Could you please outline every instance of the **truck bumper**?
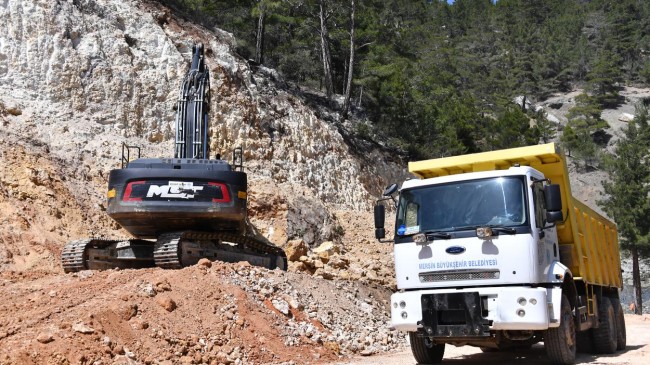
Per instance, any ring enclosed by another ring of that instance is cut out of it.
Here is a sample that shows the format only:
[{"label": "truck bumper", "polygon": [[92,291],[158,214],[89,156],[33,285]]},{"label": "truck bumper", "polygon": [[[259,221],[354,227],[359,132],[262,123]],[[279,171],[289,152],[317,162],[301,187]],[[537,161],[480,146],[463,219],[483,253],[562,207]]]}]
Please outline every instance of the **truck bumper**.
[{"label": "truck bumper", "polygon": [[470,288],[458,290],[443,289],[439,290],[423,290],[394,293],[391,297],[391,326],[400,331],[416,331],[421,328],[433,336],[485,336],[492,330],[544,330],[549,328],[549,306],[552,314],[551,295],[550,290],[543,288],[517,287],[494,287],[492,288]]}]

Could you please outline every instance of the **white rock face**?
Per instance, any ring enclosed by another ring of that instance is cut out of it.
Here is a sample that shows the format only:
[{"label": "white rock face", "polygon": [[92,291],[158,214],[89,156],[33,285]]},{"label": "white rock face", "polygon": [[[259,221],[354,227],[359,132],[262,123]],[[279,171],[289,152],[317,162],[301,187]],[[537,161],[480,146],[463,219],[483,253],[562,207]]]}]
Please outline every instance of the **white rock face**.
[{"label": "white rock face", "polygon": [[[205,43],[207,63],[211,72],[212,109],[211,118],[211,152],[229,156],[234,147],[243,146],[250,187],[274,185],[273,193],[286,203],[284,220],[298,221],[283,229],[280,239],[307,237],[310,244],[330,239],[331,233],[321,228],[332,224],[330,209],[368,210],[373,199],[388,182],[402,180],[406,174],[401,165],[391,162],[380,152],[370,149],[353,150],[340,133],[336,119],[325,121],[304,103],[299,94],[275,87],[276,73],[268,70],[254,74],[245,62],[231,51],[234,40],[231,35],[222,31],[211,31],[174,18],[167,9],[154,3],[130,0],[0,0],[0,86],[0,103],[15,105],[23,111],[25,123],[13,123],[8,127],[24,140],[47,145],[52,154],[74,165],[84,161],[92,175],[101,176],[119,165],[121,142],[141,146],[145,157],[164,157],[173,155],[174,108],[181,80],[189,66],[193,41]],[[321,211],[313,223],[296,217],[303,206]],[[273,223],[260,214],[258,221],[264,234],[278,236]],[[102,202],[101,190],[105,187],[97,186],[98,194],[90,198]]]}]

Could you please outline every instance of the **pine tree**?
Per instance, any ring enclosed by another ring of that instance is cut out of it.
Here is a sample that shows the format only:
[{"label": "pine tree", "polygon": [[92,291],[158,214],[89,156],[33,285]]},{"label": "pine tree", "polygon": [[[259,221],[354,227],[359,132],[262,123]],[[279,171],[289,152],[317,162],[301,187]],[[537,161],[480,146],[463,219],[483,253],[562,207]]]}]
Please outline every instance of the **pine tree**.
[{"label": "pine tree", "polygon": [[539,136],[543,143],[547,143],[551,141],[555,137],[557,129],[557,125],[549,120],[546,113],[542,108],[540,110],[533,113],[535,122],[535,127]]},{"label": "pine tree", "polygon": [[584,92],[576,97],[576,105],[569,110],[567,117],[569,120],[563,133],[572,133],[572,135],[566,136],[562,140],[566,147],[571,151],[572,155],[584,163],[583,167],[586,169],[595,166],[599,160],[599,149],[592,136],[597,130],[603,129],[608,127],[608,123],[600,117],[601,110],[595,99]]},{"label": "pine tree", "polygon": [[600,54],[592,70],[587,75],[588,84],[587,85],[588,89],[602,107],[609,108],[616,107],[621,103],[622,99],[618,93],[622,79],[622,75],[620,69],[621,62],[620,57],[611,51],[604,50]]},{"label": "pine tree", "polygon": [[637,108],[637,116],[624,131],[624,135],[618,143],[614,154],[608,157],[605,164],[609,177],[609,181],[602,183],[607,197],[597,203],[616,221],[621,238],[621,247],[631,251],[633,260],[633,279],[636,296],[636,313],[641,314],[642,304],[640,275],[638,262],[640,256],[650,257],[650,198],[650,127],[648,123],[650,119],[647,108]]}]

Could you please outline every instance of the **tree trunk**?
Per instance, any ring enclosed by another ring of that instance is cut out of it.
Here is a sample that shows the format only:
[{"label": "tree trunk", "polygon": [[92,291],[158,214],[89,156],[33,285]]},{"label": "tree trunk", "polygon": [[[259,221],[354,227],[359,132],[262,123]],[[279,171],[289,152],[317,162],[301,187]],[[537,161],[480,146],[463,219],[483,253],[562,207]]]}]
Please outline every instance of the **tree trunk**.
[{"label": "tree trunk", "polygon": [[321,32],[320,30],[321,42],[322,58],[323,64],[324,80],[326,91],[327,99],[330,101],[333,90],[333,85],[331,71],[331,60],[329,46],[329,36],[327,27],[326,4],[326,0],[319,0],[320,8],[320,18]]},{"label": "tree trunk", "polygon": [[363,86],[361,86],[359,90],[359,94],[358,98],[357,107],[361,107],[362,98],[363,92]]},{"label": "tree trunk", "polygon": [[345,96],[342,114],[343,118],[347,118],[347,116],[350,106],[350,101],[352,85],[355,53],[355,0],[351,0],[350,31],[350,54],[348,72],[346,85],[345,92]]},{"label": "tree trunk", "polygon": [[259,64],[263,63],[264,40],[265,26],[265,18],[266,14],[264,10],[260,9],[260,13],[258,19],[257,29],[256,36],[256,45],[255,62]]},{"label": "tree trunk", "polygon": [[636,303],[635,304],[634,313],[638,315],[642,315],[642,302],[643,304],[642,295],[641,280],[640,276],[639,261],[639,255],[637,245],[633,244],[631,249],[632,253],[633,275],[633,284],[635,292]]}]

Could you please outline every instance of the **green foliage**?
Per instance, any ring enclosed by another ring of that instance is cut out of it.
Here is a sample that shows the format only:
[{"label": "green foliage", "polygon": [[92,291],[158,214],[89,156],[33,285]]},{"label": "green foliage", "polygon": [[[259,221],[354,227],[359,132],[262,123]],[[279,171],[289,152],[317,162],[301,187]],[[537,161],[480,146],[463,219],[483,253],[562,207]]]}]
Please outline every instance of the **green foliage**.
[{"label": "green foliage", "polygon": [[640,73],[640,74],[642,78],[646,83],[650,84],[650,60],[648,60],[643,67]]},{"label": "green foliage", "polygon": [[575,98],[576,105],[569,110],[566,116],[569,121],[569,124],[578,129],[584,129],[589,133],[593,133],[595,130],[608,127],[608,123],[601,118],[601,114],[602,110],[597,102],[597,99],[585,93],[582,93]]},{"label": "green foliage", "polygon": [[622,75],[620,69],[621,59],[615,54],[609,51],[602,51],[591,71],[587,75],[587,88],[595,98],[595,99],[602,107],[609,108],[616,108],[622,101],[618,93],[620,87],[619,85],[622,81]]},{"label": "green foliage", "polygon": [[[553,137],[553,125],[540,115],[523,113],[512,108],[512,99],[517,96],[525,96],[527,100],[542,100],[553,93],[585,88],[586,93],[571,112],[569,128],[581,143],[577,145],[572,135],[562,137],[573,153],[592,165],[599,151],[589,142],[594,131],[607,127],[599,116],[601,108],[616,106],[621,100],[619,89],[623,82],[634,84],[650,84],[650,1],[626,0],[611,1],[607,0],[457,0],[450,4],[444,0],[356,0],[355,29],[356,50],[352,88],[353,105],[370,117],[372,133],[407,151],[411,158],[426,158],[548,141]],[[319,4],[326,3],[333,92],[344,93],[349,60],[351,0],[160,0],[205,26],[222,28],[233,33],[237,40],[237,52],[247,59],[255,59],[261,44],[264,65],[278,70],[288,81],[324,91],[323,63],[321,57]],[[259,30],[260,18],[265,25]]]},{"label": "green foliage", "polygon": [[509,107],[499,119],[495,120],[490,123],[489,130],[490,131],[488,141],[489,149],[494,150],[509,148],[526,146],[527,145],[536,144],[538,139],[534,132],[535,130],[530,128],[530,120],[526,114],[518,107]]},{"label": "green foliage", "polygon": [[597,130],[609,127],[607,123],[600,117],[601,111],[600,107],[597,103],[595,98],[584,93],[577,96],[575,100],[576,104],[567,114],[568,122],[561,140],[572,156],[583,162],[584,168],[593,167],[598,164],[600,153],[599,149],[592,136]]},{"label": "green foliage", "polygon": [[547,117],[546,113],[543,109],[533,113],[533,117],[535,122],[535,134],[540,138],[543,143],[547,143],[551,141],[556,135],[557,127],[556,123],[550,121]]},{"label": "green foliage", "polygon": [[560,139],[562,145],[564,150],[567,151],[567,155],[573,157],[572,151],[573,152],[579,149],[579,140],[578,136],[571,126],[567,125],[568,126],[564,127],[563,133]]},{"label": "green foliage", "polygon": [[616,221],[619,233],[623,238],[622,243],[625,248],[634,245],[640,246],[647,252],[650,247],[650,196],[650,128],[649,124],[650,118],[647,108],[637,108],[637,116],[634,121],[630,122],[625,130],[623,138],[619,141],[614,154],[607,156],[604,164],[609,175],[609,181],[603,182],[606,198],[597,203]]}]

